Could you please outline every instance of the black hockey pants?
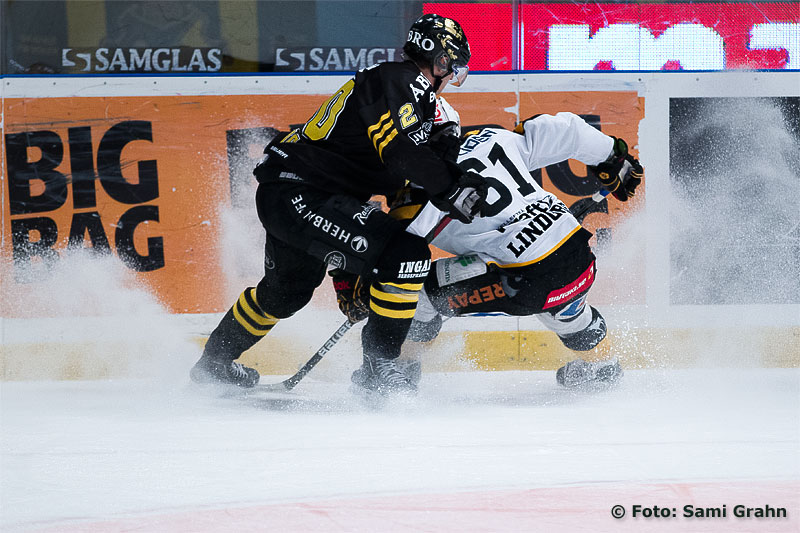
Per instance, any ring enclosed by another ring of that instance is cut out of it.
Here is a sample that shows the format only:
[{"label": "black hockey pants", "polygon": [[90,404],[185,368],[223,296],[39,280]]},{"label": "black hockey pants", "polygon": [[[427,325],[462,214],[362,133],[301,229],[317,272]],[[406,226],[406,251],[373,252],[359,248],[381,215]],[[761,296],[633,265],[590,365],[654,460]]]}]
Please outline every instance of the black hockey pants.
[{"label": "black hockey pants", "polygon": [[267,232],[264,276],[255,289],[246,289],[211,336],[207,348],[218,358],[235,359],[259,340],[281,319],[287,318],[305,306],[325,277],[326,268],[340,268],[370,280],[370,314],[361,334],[364,354],[371,357],[397,357],[413,318],[420,291],[430,268],[430,251],[425,240],[405,232],[402,225],[375,206],[345,195],[333,195],[293,181],[273,180],[260,184],[255,196],[259,217]]}]

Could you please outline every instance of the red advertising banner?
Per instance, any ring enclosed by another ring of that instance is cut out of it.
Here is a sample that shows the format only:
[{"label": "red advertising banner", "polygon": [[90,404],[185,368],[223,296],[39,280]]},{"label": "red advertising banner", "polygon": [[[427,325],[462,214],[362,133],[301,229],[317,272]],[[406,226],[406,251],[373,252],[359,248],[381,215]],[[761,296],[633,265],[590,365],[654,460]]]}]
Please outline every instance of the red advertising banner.
[{"label": "red advertising banner", "polygon": [[[800,2],[752,3],[717,3],[614,4],[608,3],[553,3],[521,4],[518,19],[519,63],[516,67],[522,70],[579,71],[596,70],[717,70],[742,68],[759,69],[800,69]],[[514,32],[509,4],[506,16],[497,19],[481,14],[487,6],[470,3],[426,3],[425,10],[454,18],[463,24],[476,60],[470,63],[471,70],[506,70],[511,69],[498,61],[502,52],[513,47]]]},{"label": "red advertising banner", "polygon": [[470,70],[477,71],[504,71],[513,70],[513,18],[512,7],[510,3],[501,4],[451,3],[424,3],[424,13],[434,13],[453,18],[460,23],[468,39],[472,56],[469,63]]}]

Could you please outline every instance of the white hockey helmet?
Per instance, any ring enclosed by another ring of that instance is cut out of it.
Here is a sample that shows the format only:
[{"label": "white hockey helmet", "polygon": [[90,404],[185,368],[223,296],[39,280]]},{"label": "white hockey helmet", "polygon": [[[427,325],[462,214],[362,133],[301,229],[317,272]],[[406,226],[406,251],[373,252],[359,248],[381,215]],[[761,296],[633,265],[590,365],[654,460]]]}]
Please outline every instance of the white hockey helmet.
[{"label": "white hockey helmet", "polygon": [[449,133],[459,137],[461,135],[460,116],[458,112],[447,102],[443,96],[437,97],[436,113],[435,115],[433,131],[440,131],[449,128],[448,134]]}]

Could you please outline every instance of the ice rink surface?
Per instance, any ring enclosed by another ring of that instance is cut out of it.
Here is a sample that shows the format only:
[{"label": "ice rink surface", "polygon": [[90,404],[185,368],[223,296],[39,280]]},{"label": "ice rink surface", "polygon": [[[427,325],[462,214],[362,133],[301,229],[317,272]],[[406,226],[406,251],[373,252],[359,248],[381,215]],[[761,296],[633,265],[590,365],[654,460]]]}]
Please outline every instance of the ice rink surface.
[{"label": "ice rink surface", "polygon": [[[418,398],[373,409],[348,394],[348,374],[357,366],[361,348],[339,346],[291,394],[257,392],[223,397],[190,387],[187,373],[199,354],[198,345],[172,346],[184,342],[152,294],[131,289],[121,265],[109,261],[61,262],[59,273],[37,287],[37,301],[9,296],[1,305],[25,307],[30,316],[59,317],[69,326],[55,331],[50,321],[33,324],[26,340],[19,340],[19,322],[0,328],[6,342],[76,341],[74,329],[92,339],[121,334],[124,350],[23,358],[33,380],[53,361],[131,370],[124,376],[158,375],[150,379],[63,381],[0,381],[0,532],[321,532],[510,533],[549,532],[800,532],[800,368],[763,368],[760,339],[705,338],[699,328],[697,349],[673,359],[690,368],[672,369],[655,354],[650,369],[629,369],[616,389],[581,394],[558,388],[553,371],[425,373]],[[644,242],[680,294],[656,293],[665,305],[675,295],[685,304],[670,314],[690,313],[706,326],[797,326],[797,319],[768,304],[755,309],[724,306],[721,319],[689,300],[696,295],[723,293],[734,303],[753,301],[797,305],[796,246],[773,246],[797,235],[797,134],[790,134],[772,106],[757,101],[697,121],[700,139],[707,121],[716,133],[713,155],[693,167],[703,192],[669,204],[666,172],[648,177],[649,212],[615,233],[614,252],[599,258],[598,286],[614,281],[609,294],[629,291],[626,265],[642,262]],[[298,316],[281,327],[299,353],[310,354],[332,330],[321,315]],[[234,224],[226,266],[249,262],[251,284],[260,277],[263,257],[243,229],[257,225]],[[651,142],[644,166],[669,168],[664,145]],[[652,215],[672,223],[670,247],[659,248],[666,225],[647,223]],[[616,320],[609,305],[611,331],[636,327],[639,321]],[[88,309],[113,322],[102,327],[82,318]],[[743,209],[742,197],[753,198],[770,209]],[[786,518],[757,517],[782,508]],[[670,265],[672,254],[686,261],[686,268]],[[666,106],[648,114],[667,121]],[[262,376],[264,383],[279,382],[283,377]],[[360,345],[353,333],[342,344]],[[325,366],[342,361],[339,374]],[[236,283],[231,302],[245,285]]]},{"label": "ice rink surface", "polygon": [[[291,393],[265,393],[220,397],[176,383],[133,380],[66,382],[1,382],[2,427],[1,530],[6,531],[91,532],[121,531],[430,532],[627,531],[800,531],[800,369],[722,369],[629,370],[616,389],[588,394],[565,391],[556,386],[553,371],[427,373],[417,399],[395,402],[375,411],[348,394],[346,383],[317,381],[310,376]],[[737,518],[735,506],[786,508],[787,518]],[[632,517],[633,505],[675,509],[673,518]],[[724,512],[725,517],[701,518],[683,516],[685,505]],[[612,518],[611,507],[621,504],[627,512],[622,519]],[[280,380],[267,375],[264,382]]]}]

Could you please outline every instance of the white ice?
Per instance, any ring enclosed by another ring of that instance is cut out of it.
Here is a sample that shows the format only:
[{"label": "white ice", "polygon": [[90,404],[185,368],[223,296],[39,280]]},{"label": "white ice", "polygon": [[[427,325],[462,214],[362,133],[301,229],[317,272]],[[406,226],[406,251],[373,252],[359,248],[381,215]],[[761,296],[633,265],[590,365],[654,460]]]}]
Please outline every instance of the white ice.
[{"label": "white ice", "polygon": [[[776,524],[794,527],[800,510],[800,497],[766,502],[758,487],[765,482],[798,482],[800,471],[800,369],[757,369],[629,370],[618,389],[592,394],[571,393],[557,387],[552,372],[486,372],[434,373],[426,375],[418,398],[374,411],[347,394],[347,384],[306,380],[290,394],[255,393],[247,396],[212,397],[179,383],[126,380],[83,382],[2,382],[2,523],[2,530],[117,531],[125,529],[113,520],[128,519],[140,525],[143,516],[189,516],[196,511],[219,511],[201,526],[176,519],[143,526],[144,530],[225,531],[236,509],[327,500],[377,497],[385,513],[401,496],[524,489],[614,485],[628,488],[632,497],[645,484],[733,483],[744,487],[744,505],[789,505],[795,521]],[[593,531],[612,530],[617,525],[606,510],[588,518]],[[430,531],[423,523],[408,527],[375,519],[373,531]],[[460,531],[479,531],[462,518],[444,521]],[[497,531],[519,531],[497,511]],[[343,524],[331,524],[317,531],[358,531]],[[268,524],[252,525],[257,530],[272,531]],[[362,519],[370,510],[355,506]],[[737,523],[727,522],[726,531],[735,531]]]}]

